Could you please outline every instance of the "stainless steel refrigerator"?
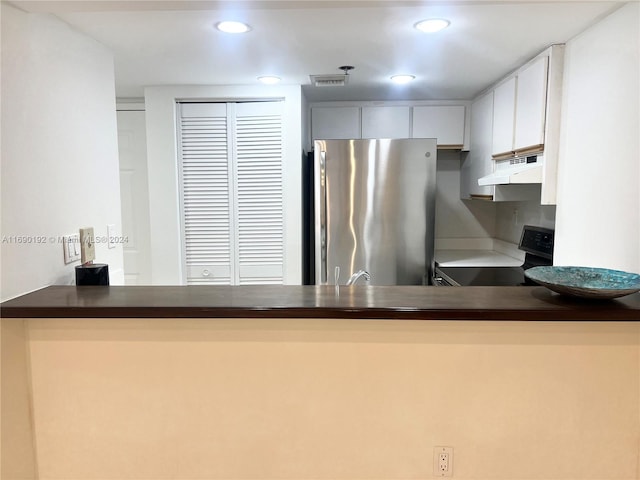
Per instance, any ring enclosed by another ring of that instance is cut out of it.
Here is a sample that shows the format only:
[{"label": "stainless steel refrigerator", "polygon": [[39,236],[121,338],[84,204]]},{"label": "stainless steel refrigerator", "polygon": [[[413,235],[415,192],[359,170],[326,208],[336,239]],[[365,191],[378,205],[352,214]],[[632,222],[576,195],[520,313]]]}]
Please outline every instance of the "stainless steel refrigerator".
[{"label": "stainless steel refrigerator", "polygon": [[335,284],[336,267],[339,267],[339,283],[344,285],[354,273],[364,269],[370,276],[368,282],[361,280],[357,282],[373,285],[415,285],[428,284],[434,268],[434,232],[437,148],[435,139],[374,139],[370,140],[315,140],[314,145],[314,162],[315,284]]}]

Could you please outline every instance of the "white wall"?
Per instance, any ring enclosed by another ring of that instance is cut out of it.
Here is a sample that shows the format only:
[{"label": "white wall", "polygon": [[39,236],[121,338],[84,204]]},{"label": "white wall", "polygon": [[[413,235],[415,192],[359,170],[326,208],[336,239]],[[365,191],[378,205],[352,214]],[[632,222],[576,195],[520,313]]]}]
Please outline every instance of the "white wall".
[{"label": "white wall", "polygon": [[553,229],[555,228],[556,210],[556,206],[548,205],[541,205],[532,201],[525,202],[498,202],[496,222],[496,232],[495,237],[501,240],[515,244],[519,243],[524,225],[530,225]]},{"label": "white wall", "polygon": [[285,257],[284,276],[286,284],[300,284],[302,280],[301,215],[301,181],[302,125],[301,86],[170,86],[145,88],[145,97],[147,128],[147,149],[151,243],[152,285],[173,285],[182,283],[182,269],[176,134],[176,100],[203,100],[232,101],[236,99],[284,99],[283,129],[285,138],[283,156],[284,169],[285,239]]},{"label": "white wall", "polygon": [[471,239],[472,243],[467,245],[474,245],[473,241],[486,240],[494,236],[496,219],[496,204],[489,202],[477,200],[464,201],[460,199],[460,152],[448,150],[438,150],[437,168],[436,219],[435,231],[436,243],[436,248],[450,248],[460,240],[465,239]]},{"label": "white wall", "polygon": [[311,111],[309,103],[304,95],[301,96],[302,128],[303,142],[302,146],[305,152],[310,152],[314,149],[311,140]]},{"label": "white wall", "polygon": [[628,4],[567,43],[566,50],[562,115],[556,238],[554,263],[561,265],[572,264],[619,269],[640,272],[640,106],[640,69],[639,56],[640,34],[640,5],[634,2]]},{"label": "white wall", "polygon": [[[75,278],[74,268],[79,262],[64,266],[63,245],[56,240],[58,236],[77,232],[81,227],[94,226],[96,236],[106,236],[106,224],[116,224],[119,230],[121,217],[120,208],[113,57],[109,51],[97,42],[71,29],[68,25],[49,15],[27,14],[2,2],[2,111],[1,115],[2,149],[2,242],[1,247],[2,269],[1,295],[3,300],[52,284],[72,284]],[[96,262],[109,264],[112,284],[123,283],[122,246],[110,249],[103,243],[96,245]],[[14,235],[35,243],[12,243]]]}]

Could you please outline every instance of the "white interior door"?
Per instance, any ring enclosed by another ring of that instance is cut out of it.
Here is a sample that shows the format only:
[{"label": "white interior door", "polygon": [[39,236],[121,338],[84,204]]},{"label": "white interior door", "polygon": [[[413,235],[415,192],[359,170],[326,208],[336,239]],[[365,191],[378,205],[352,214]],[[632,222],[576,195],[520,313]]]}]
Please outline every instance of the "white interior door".
[{"label": "white interior door", "polygon": [[123,243],[125,285],[141,285],[150,284],[151,278],[149,212],[148,178],[147,169],[145,112],[140,110],[134,111],[117,111],[120,176],[122,215],[122,236],[128,240]]}]

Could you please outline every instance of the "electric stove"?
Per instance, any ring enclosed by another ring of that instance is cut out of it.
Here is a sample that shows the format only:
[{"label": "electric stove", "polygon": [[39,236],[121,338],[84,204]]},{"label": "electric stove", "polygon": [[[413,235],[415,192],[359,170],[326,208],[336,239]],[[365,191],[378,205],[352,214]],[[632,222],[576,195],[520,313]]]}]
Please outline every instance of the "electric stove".
[{"label": "electric stove", "polygon": [[554,230],[540,227],[524,225],[518,248],[525,252],[525,260],[521,266],[515,267],[490,266],[486,267],[449,267],[436,265],[433,284],[437,286],[503,286],[536,285],[525,276],[524,271],[535,266],[553,265],[553,255]]}]

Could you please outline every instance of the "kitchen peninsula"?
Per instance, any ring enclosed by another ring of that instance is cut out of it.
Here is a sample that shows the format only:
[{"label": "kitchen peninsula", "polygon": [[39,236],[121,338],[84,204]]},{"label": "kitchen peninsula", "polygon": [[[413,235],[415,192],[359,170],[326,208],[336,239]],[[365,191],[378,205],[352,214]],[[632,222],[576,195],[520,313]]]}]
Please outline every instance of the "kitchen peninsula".
[{"label": "kitchen peninsula", "polygon": [[613,320],[640,321],[640,293],[610,301],[589,301],[557,295],[542,287],[467,287],[437,288],[418,286],[341,286],[337,289],[333,286],[261,286],[127,286],[97,287],[51,286],[3,303],[1,309],[2,317],[43,318],[268,318],[319,318],[445,320]]},{"label": "kitchen peninsula", "polygon": [[541,287],[339,287],[264,286],[230,287],[86,287],[54,286],[2,303],[2,478],[258,478],[430,478],[434,476],[433,447],[453,446],[455,476],[461,478],[638,478],[640,443],[640,293],[612,301],[596,302],[564,298]]}]

